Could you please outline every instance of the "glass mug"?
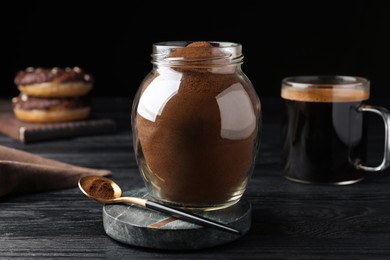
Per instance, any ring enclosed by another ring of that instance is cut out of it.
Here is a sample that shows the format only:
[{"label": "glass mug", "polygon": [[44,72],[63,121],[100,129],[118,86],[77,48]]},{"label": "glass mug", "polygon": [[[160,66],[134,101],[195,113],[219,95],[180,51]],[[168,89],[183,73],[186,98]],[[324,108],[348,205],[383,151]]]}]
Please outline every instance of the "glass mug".
[{"label": "glass mug", "polygon": [[[340,76],[299,76],[287,77],[282,80],[281,94],[284,104],[284,116],[282,130],[282,160],[283,174],[287,179],[304,183],[335,184],[342,185],[355,183],[363,179],[366,171],[380,171],[386,169],[390,162],[390,147],[389,132],[390,116],[388,110],[379,106],[373,106],[366,104],[370,95],[370,84],[368,80],[362,77]],[[374,113],[382,117],[385,125],[385,141],[384,158],[378,167],[365,166],[367,147],[367,116],[366,112]]]},{"label": "glass mug", "polygon": [[212,210],[229,207],[239,201],[245,190],[254,167],[258,148],[261,123],[260,99],[250,81],[241,69],[243,58],[241,44],[229,42],[197,42],[173,41],[153,44],[152,62],[153,68],[140,85],[133,102],[132,115],[133,143],[138,166],[149,193],[153,198],[161,202],[189,209]]}]

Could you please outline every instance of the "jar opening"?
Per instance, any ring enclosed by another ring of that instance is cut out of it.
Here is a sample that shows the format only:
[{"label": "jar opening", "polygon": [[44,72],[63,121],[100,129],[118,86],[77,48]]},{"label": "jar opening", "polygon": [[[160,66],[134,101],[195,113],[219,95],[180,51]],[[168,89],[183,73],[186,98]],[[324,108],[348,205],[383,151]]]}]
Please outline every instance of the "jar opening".
[{"label": "jar opening", "polygon": [[153,44],[152,64],[165,64],[170,66],[181,65],[198,65],[202,64],[215,65],[221,65],[242,63],[243,57],[241,50],[241,44],[232,42],[204,41],[196,41],[192,42],[186,41],[169,41],[165,42],[161,42]]}]

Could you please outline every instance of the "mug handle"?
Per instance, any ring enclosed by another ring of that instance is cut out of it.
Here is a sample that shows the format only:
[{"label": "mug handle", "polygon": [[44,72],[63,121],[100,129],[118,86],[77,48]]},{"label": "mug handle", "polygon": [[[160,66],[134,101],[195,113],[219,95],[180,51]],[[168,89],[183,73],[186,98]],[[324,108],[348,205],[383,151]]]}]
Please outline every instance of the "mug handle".
[{"label": "mug handle", "polygon": [[361,164],[357,164],[355,168],[366,171],[380,171],[386,169],[390,164],[390,141],[389,137],[390,133],[390,114],[388,110],[386,108],[378,106],[373,106],[364,104],[357,109],[361,112],[370,112],[375,114],[380,115],[384,122],[385,131],[385,135],[384,142],[385,142],[384,149],[384,154],[383,159],[381,164],[375,167],[366,166]]}]

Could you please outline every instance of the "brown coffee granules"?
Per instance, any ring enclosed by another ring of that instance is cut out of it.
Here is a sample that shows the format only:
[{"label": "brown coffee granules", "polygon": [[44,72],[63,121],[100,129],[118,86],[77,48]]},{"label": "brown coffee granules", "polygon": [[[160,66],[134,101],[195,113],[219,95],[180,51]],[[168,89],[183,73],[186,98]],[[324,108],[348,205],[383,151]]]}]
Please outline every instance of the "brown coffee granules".
[{"label": "brown coffee granules", "polygon": [[83,185],[87,193],[94,197],[102,199],[107,199],[105,200],[112,199],[114,196],[114,188],[105,181],[100,179],[87,179]]},{"label": "brown coffee granules", "polygon": [[[175,70],[181,76],[178,91],[164,106],[162,113],[156,117],[155,121],[148,120],[137,113],[136,124],[138,137],[142,148],[142,152],[148,168],[143,170],[143,174],[157,191],[153,195],[164,201],[187,205],[201,206],[220,205],[239,198],[245,189],[253,163],[257,128],[244,138],[237,140],[226,139],[221,136],[221,113],[216,98],[220,93],[235,84],[239,84],[247,93],[252,93],[249,84],[242,75],[233,70],[228,70],[224,73],[213,73],[210,69],[192,70],[190,64],[187,70],[186,64]],[[198,57],[223,56],[222,52],[214,48],[207,42],[197,42],[176,50],[168,57],[180,57],[193,59]],[[141,91],[145,90],[152,80],[144,83]],[[251,97],[252,107],[256,106],[256,100]]]},{"label": "brown coffee granules", "polygon": [[213,46],[208,42],[193,42],[188,45],[184,48],[179,48],[177,49],[173,52],[168,55],[168,58],[179,57],[187,59],[196,58],[210,58],[214,56],[223,56],[223,53],[211,47]]}]

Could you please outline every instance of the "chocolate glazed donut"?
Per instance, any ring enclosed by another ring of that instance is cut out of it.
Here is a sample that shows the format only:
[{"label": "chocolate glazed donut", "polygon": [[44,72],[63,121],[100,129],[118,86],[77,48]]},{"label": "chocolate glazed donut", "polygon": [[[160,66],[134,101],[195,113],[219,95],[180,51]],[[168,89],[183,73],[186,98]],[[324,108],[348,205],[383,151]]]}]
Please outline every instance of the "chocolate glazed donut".
[{"label": "chocolate glazed donut", "polygon": [[70,68],[58,68],[56,67],[51,69],[45,68],[37,68],[35,69],[31,67],[17,73],[14,81],[20,91],[31,96],[44,97],[60,97],[83,96],[90,92],[94,83],[94,79],[91,75],[86,73],[78,67]]}]

